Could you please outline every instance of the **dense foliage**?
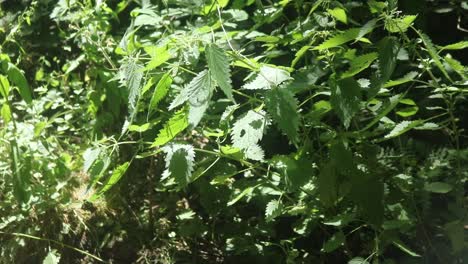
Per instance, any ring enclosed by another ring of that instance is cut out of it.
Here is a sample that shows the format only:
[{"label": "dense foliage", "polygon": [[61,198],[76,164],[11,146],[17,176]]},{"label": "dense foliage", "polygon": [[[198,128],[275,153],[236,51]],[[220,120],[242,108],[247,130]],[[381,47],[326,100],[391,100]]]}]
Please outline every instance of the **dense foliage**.
[{"label": "dense foliage", "polygon": [[443,263],[468,263],[467,181],[468,177],[467,105],[468,77],[466,49],[468,45],[467,3],[462,1],[416,0],[409,1],[261,0],[84,0],[36,0],[0,1],[0,263]]}]

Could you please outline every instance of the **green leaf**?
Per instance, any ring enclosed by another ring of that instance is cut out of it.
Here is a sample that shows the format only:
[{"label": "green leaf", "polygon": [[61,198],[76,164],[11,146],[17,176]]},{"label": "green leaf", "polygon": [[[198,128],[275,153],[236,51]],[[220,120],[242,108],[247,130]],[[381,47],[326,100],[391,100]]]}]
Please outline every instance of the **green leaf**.
[{"label": "green leaf", "polygon": [[99,157],[99,156],[101,153],[101,148],[97,147],[93,147],[85,150],[85,151],[83,154],[83,170],[84,172],[88,172],[89,170],[93,165]]},{"label": "green leaf", "polygon": [[463,49],[468,48],[468,41],[461,41],[459,42],[447,45],[441,47],[441,50],[459,50]]},{"label": "green leaf", "polygon": [[294,67],[305,54],[311,47],[312,46],[307,45],[302,47],[301,47],[296,53],[294,58],[291,64],[291,67]]},{"label": "green leaf", "polygon": [[444,194],[449,192],[454,188],[450,184],[442,182],[431,182],[433,183],[426,184],[424,188],[425,190],[430,192]]},{"label": "green leaf", "polygon": [[130,164],[130,162],[126,162],[122,164],[115,168],[112,174],[106,183],[98,193],[93,195],[89,200],[92,202],[99,198],[101,196],[106,192],[120,180],[127,170]]},{"label": "green leaf", "polygon": [[331,103],[334,111],[336,112],[346,128],[348,128],[353,117],[360,109],[361,96],[359,84],[353,79],[349,78],[336,81],[332,78],[330,81],[331,93]]},{"label": "green leaf", "polygon": [[13,64],[9,62],[8,63],[8,68],[7,72],[8,76],[12,83],[18,87],[18,90],[21,96],[25,102],[29,104],[32,102],[32,98],[30,89],[27,81],[22,71]]},{"label": "green leaf", "polygon": [[163,174],[163,178],[167,178],[169,177],[173,178],[180,188],[185,187],[190,181],[193,169],[195,154],[193,147],[194,146],[182,144],[174,144],[172,143],[162,148],[166,155],[165,161],[166,163],[166,169]]},{"label": "green leaf", "polygon": [[250,159],[259,161],[263,160],[264,156],[264,152],[257,143],[261,140],[266,129],[269,124],[269,120],[266,116],[266,113],[262,110],[258,112],[251,110],[246,113],[246,115],[236,121],[232,127],[231,136],[233,143],[233,147],[238,148],[244,151],[245,157]]},{"label": "green leaf", "polygon": [[339,46],[350,41],[357,39],[360,33],[361,29],[359,28],[352,28],[347,30],[328,39],[318,46],[313,49],[316,50],[321,50],[328,49]]},{"label": "green leaf", "polygon": [[385,26],[386,30],[392,33],[405,32],[406,32],[408,28],[412,25],[413,21],[416,19],[417,15],[405,15],[405,16],[398,18],[388,18],[385,22]]},{"label": "green leaf", "polygon": [[187,101],[189,102],[188,122],[191,127],[196,127],[200,121],[204,114],[209,104],[214,88],[214,84],[212,80],[208,70],[203,70],[186,86],[174,100],[169,107],[169,111]]},{"label": "green leaf", "polygon": [[151,59],[147,65],[144,69],[147,70],[151,70],[156,68],[171,58],[171,53],[168,51],[166,46],[146,46],[148,47],[144,47],[145,52],[150,55]]},{"label": "green leaf", "polygon": [[285,184],[288,190],[294,191],[300,188],[310,180],[312,176],[312,167],[309,165],[310,163],[304,160],[297,160],[291,157],[282,155],[276,155],[271,161],[272,166],[279,171],[282,179],[284,179]]},{"label": "green leaf", "polygon": [[338,176],[336,172],[335,165],[333,162],[329,162],[321,168],[320,173],[318,179],[318,186],[319,196],[320,200],[324,205],[329,206],[333,205],[338,199],[338,195],[337,184]]},{"label": "green leaf", "polygon": [[298,132],[299,122],[298,105],[297,101],[291,92],[285,88],[276,88],[271,90],[266,93],[265,102],[269,113],[278,126],[289,138],[293,142],[298,142]]},{"label": "green leaf", "polygon": [[401,250],[409,255],[413,257],[420,257],[422,256],[416,253],[407,246],[402,242],[399,240],[394,240],[391,242]]},{"label": "green leaf", "polygon": [[393,37],[385,37],[379,44],[379,57],[378,55],[379,63],[379,70],[378,74],[372,77],[371,81],[371,85],[369,93],[369,97],[374,97],[378,93],[380,89],[391,77],[395,69],[396,65],[399,48],[399,44],[397,39]]},{"label": "green leaf", "polygon": [[403,84],[414,80],[414,79],[418,74],[418,72],[414,71],[410,71],[412,72],[409,72],[404,76],[401,78],[395,80],[391,80],[385,83],[383,87],[386,88],[387,88]]},{"label": "green leaf", "polygon": [[359,131],[365,131],[367,130],[375,124],[377,123],[390,112],[394,109],[399,102],[402,96],[398,94],[391,97],[388,100],[382,108],[382,109],[376,117],[362,129]]},{"label": "green leaf", "polygon": [[416,31],[418,35],[419,35],[423,42],[426,47],[427,51],[434,62],[435,64],[444,75],[449,81],[453,82],[453,81],[448,74],[443,65],[441,61],[437,51],[434,46],[430,38],[426,35],[417,30]]},{"label": "green leaf", "polygon": [[10,107],[8,104],[3,104],[0,111],[1,116],[4,121],[5,124],[9,123],[11,121],[12,117],[12,115]]},{"label": "green leaf", "polygon": [[339,21],[343,22],[343,23],[347,24],[347,16],[345,10],[341,8],[337,7],[333,9],[327,9],[327,12],[331,15],[336,19]]},{"label": "green leaf", "polygon": [[182,109],[179,111],[164,124],[163,128],[159,131],[158,135],[155,140],[151,147],[160,146],[165,144],[172,140],[174,137],[188,127],[188,121],[186,111],[186,109]]},{"label": "green leaf", "polygon": [[356,38],[356,40],[360,40],[362,38],[366,35],[373,31],[377,23],[377,20],[375,19],[371,19],[373,20],[370,20],[360,28],[359,32]]},{"label": "green leaf", "polygon": [[344,236],[343,232],[339,231],[340,232],[335,233],[330,239],[323,244],[322,250],[327,253],[333,252],[335,250],[344,244],[345,240],[345,236]]},{"label": "green leaf", "polygon": [[207,63],[209,68],[212,79],[214,79],[224,93],[230,100],[234,101],[232,91],[231,78],[231,74],[229,66],[229,61],[223,49],[220,48],[214,44],[211,44],[206,47],[205,53],[206,52]]},{"label": "green leaf", "polygon": [[165,73],[161,78],[156,86],[156,87],[151,98],[151,100],[148,109],[149,113],[152,113],[157,107],[160,101],[166,96],[173,81],[170,75],[170,73]]},{"label": "green leaf", "polygon": [[119,71],[115,77],[115,78],[119,80],[120,84],[124,86],[128,89],[129,93],[128,100],[128,107],[130,119],[133,119],[135,112],[141,89],[141,82],[143,78],[143,66],[137,62],[134,58],[127,58],[125,62],[120,66]]},{"label": "green leaf", "polygon": [[370,66],[371,63],[378,57],[378,53],[372,52],[374,53],[363,54],[365,55],[358,56],[352,60],[351,61],[350,67],[347,71],[342,74],[341,78],[345,79],[353,76],[357,74]]},{"label": "green leaf", "polygon": [[414,121],[403,121],[397,124],[384,138],[387,139],[397,137],[418,126],[424,122],[420,120],[416,120]]},{"label": "green leaf", "polygon": [[10,88],[10,84],[6,76],[0,75],[0,94],[4,97],[2,98],[7,98],[9,94]]},{"label": "green leaf", "polygon": [[243,197],[252,193],[256,187],[260,186],[258,185],[254,186],[251,186],[245,189],[233,199],[227,203],[228,206],[232,206],[233,205],[243,198]]},{"label": "green leaf", "polygon": [[466,250],[466,242],[465,235],[466,225],[465,228],[463,222],[459,220],[455,220],[444,225],[444,228],[447,235],[450,240],[453,252],[456,253],[461,253],[465,248]]},{"label": "green leaf", "polygon": [[285,81],[292,79],[290,76],[289,72],[285,71],[285,70],[265,65],[260,68],[260,71],[254,80],[248,83],[243,86],[244,89],[254,90],[259,89],[271,89],[272,87],[276,87]]},{"label": "green leaf", "polygon": [[54,250],[50,250],[46,257],[44,259],[42,263],[43,264],[58,264],[60,261],[61,256],[59,255],[61,254],[57,253],[57,250],[53,249]]},{"label": "green leaf", "polygon": [[277,200],[272,200],[267,204],[265,212],[266,221],[269,222],[270,222],[274,219],[282,214],[282,212],[283,206],[281,202]]},{"label": "green leaf", "polygon": [[347,264],[370,264],[367,260],[361,257],[356,257],[354,258],[350,260],[349,260]]}]

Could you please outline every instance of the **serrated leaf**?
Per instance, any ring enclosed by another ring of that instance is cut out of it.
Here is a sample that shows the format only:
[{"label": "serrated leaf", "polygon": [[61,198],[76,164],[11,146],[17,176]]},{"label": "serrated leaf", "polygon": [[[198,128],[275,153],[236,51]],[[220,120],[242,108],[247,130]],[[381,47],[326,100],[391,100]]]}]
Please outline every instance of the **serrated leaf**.
[{"label": "serrated leaf", "polygon": [[271,90],[266,93],[265,102],[269,113],[275,122],[278,126],[288,137],[292,142],[297,142],[298,138],[299,117],[298,110],[298,104],[296,99],[290,91],[285,88],[276,88]]},{"label": "serrated leaf", "polygon": [[166,153],[165,163],[166,161],[166,169],[163,176],[164,178],[171,177],[173,178],[180,188],[185,187],[190,181],[193,169],[195,154],[193,147],[194,146],[182,144],[169,144],[161,149]]},{"label": "serrated leaf", "polygon": [[151,98],[150,104],[148,109],[149,113],[153,112],[157,107],[159,103],[167,94],[172,83],[172,79],[170,75],[170,73],[165,73],[158,82]]},{"label": "serrated leaf", "polygon": [[156,68],[171,58],[171,53],[168,51],[166,46],[159,46],[161,47],[155,46],[146,46],[148,47],[144,47],[145,52],[150,55],[151,59],[147,65],[144,69],[147,70],[151,70]]},{"label": "serrated leaf", "polygon": [[361,98],[360,87],[358,83],[352,78],[349,78],[336,81],[331,79],[330,83],[331,91],[331,102],[333,109],[337,114],[343,123],[346,129],[348,128],[352,118],[359,111],[360,107]]},{"label": "serrated leaf", "polygon": [[345,236],[344,236],[343,232],[339,231],[340,232],[335,233],[330,239],[323,244],[322,250],[327,253],[332,252],[344,244],[345,240]]},{"label": "serrated leaf", "polygon": [[395,69],[398,55],[399,45],[398,40],[393,37],[385,37],[379,44],[378,57],[378,61],[379,69],[378,73],[371,78],[371,86],[369,92],[369,97],[374,97],[378,93],[380,89],[391,77]]},{"label": "serrated leaf", "polygon": [[292,79],[290,76],[289,72],[285,71],[285,70],[264,65],[260,69],[259,73],[253,81],[244,85],[243,88],[251,90],[262,89],[271,89],[272,87],[276,87],[285,81]]},{"label": "serrated leaf", "polygon": [[410,72],[409,72],[401,78],[395,80],[391,80],[385,83],[383,87],[386,88],[387,88],[399,85],[412,81],[418,74],[416,71],[412,71]]},{"label": "serrated leaf", "polygon": [[246,115],[236,121],[232,127],[231,136],[233,142],[233,146],[240,149],[244,151],[245,157],[250,159],[257,160],[263,160],[263,150],[258,146],[258,142],[261,140],[266,129],[269,124],[269,121],[264,111],[257,112],[250,110]]},{"label": "serrated leaf", "polygon": [[454,188],[450,184],[442,182],[431,182],[433,183],[429,183],[424,186],[424,189],[430,192],[444,194],[449,192]]},{"label": "serrated leaf", "polygon": [[225,51],[214,44],[211,44],[206,47],[205,53],[206,51],[206,57],[208,66],[212,79],[216,81],[216,82],[227,97],[232,101],[234,101],[233,95],[232,93],[231,74],[229,66],[229,62],[228,58],[225,53]]},{"label": "serrated leaf", "polygon": [[328,39],[318,46],[313,49],[315,50],[319,50],[328,49],[339,46],[343,44],[351,41],[356,39],[359,35],[361,30],[360,28],[351,28]]},{"label": "serrated leaf", "polygon": [[179,111],[165,123],[163,127],[159,132],[153,144],[151,145],[152,147],[164,145],[170,141],[178,134],[188,127],[188,121],[186,111],[186,109],[182,109]]},{"label": "serrated leaf", "polygon": [[121,65],[117,74],[114,79],[118,79],[121,85],[125,86],[128,90],[129,94],[128,99],[128,108],[130,119],[131,120],[135,114],[136,106],[138,99],[140,95],[141,87],[141,83],[143,76],[143,71],[144,67],[133,59],[134,58],[129,58]]},{"label": "serrated leaf", "polygon": [[397,124],[384,138],[387,139],[397,137],[405,133],[415,127],[419,126],[422,122],[421,120],[416,120],[414,121],[403,121]]},{"label": "serrated leaf", "polygon": [[282,214],[282,209],[283,207],[281,202],[277,200],[273,200],[269,202],[266,207],[265,212],[266,221],[269,222],[271,221]]},{"label": "serrated leaf", "polygon": [[351,61],[350,67],[347,71],[342,74],[341,78],[348,78],[353,76],[357,74],[370,66],[371,63],[378,57],[378,53],[372,52],[374,53],[363,54],[365,55],[358,56]]},{"label": "serrated leaf", "polygon": [[186,86],[174,100],[169,107],[169,111],[187,101],[189,102],[188,121],[190,126],[193,127],[197,126],[197,125],[203,116],[209,104],[214,88],[214,84],[212,80],[208,70],[203,70]]},{"label": "serrated leaf", "polygon": [[388,18],[385,22],[385,26],[386,30],[392,33],[405,32],[406,32],[408,28],[412,25],[413,21],[416,19],[417,15],[408,15],[398,18]]},{"label": "serrated leaf", "polygon": [[418,35],[419,35],[425,46],[427,50],[427,51],[434,62],[435,64],[444,75],[449,81],[453,82],[452,80],[445,69],[441,61],[437,51],[429,37],[423,33],[419,32],[421,31],[416,31]]},{"label": "serrated leaf", "polygon": [[130,162],[125,162],[114,169],[114,170],[110,177],[106,183],[99,192],[95,194],[89,199],[91,202],[97,199],[101,196],[106,192],[120,180],[127,170],[130,164]]}]

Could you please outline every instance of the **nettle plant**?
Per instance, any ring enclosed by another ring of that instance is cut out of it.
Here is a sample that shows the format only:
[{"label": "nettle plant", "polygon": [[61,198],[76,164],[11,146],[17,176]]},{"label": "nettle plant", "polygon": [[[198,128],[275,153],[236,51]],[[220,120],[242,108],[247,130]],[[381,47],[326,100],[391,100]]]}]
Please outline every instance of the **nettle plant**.
[{"label": "nettle plant", "polygon": [[[197,190],[202,209],[214,215],[207,217],[189,207],[180,221],[216,221],[212,218],[225,213],[231,224],[245,227],[241,233],[233,234],[222,229],[211,231],[220,237],[226,250],[238,254],[252,253],[270,254],[271,247],[278,247],[289,262],[312,259],[329,254],[343,255],[359,264],[385,257],[399,261],[397,249],[411,257],[437,258],[441,262],[450,257],[460,257],[464,249],[463,234],[465,173],[457,110],[465,98],[467,69],[449,53],[467,47],[466,41],[443,46],[434,45],[428,36],[413,26],[419,16],[398,13],[396,1],[341,2],[337,1],[286,1],[264,4],[253,1],[165,1],[156,7],[145,1],[131,12],[131,24],[115,48],[116,55],[120,57],[118,71],[110,81],[117,81],[128,99],[128,112],[121,133],[116,135],[110,147],[102,140],[84,153],[84,168],[91,176],[95,192],[90,201],[96,200],[117,183],[134,162],[164,155],[165,169],[155,186],[166,191]],[[433,221],[423,217],[432,195],[444,196],[451,209]],[[453,168],[453,173],[428,176],[429,168],[418,172],[415,168],[432,158],[445,161],[444,169]],[[117,159],[121,144],[137,145],[131,158],[114,167],[111,159]],[[418,138],[429,134],[447,138],[439,147]],[[452,242],[446,253],[438,253],[431,241],[437,236],[437,243]],[[287,218],[288,239],[281,239],[274,229],[285,222]],[[264,212],[245,212],[245,202]],[[448,156],[437,156],[440,147],[450,149]],[[319,243],[308,241],[313,234],[321,238]],[[303,244],[308,242],[313,243],[313,250]],[[257,223],[247,222],[255,215]],[[414,158],[416,152],[424,159]]]}]

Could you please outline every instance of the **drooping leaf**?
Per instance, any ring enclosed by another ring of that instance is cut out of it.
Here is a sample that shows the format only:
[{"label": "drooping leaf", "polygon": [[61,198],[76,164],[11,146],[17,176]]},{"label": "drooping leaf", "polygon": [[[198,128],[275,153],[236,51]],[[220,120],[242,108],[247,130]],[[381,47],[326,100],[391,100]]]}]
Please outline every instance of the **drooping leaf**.
[{"label": "drooping leaf", "polygon": [[214,79],[224,93],[230,100],[234,101],[233,95],[232,93],[231,74],[229,66],[229,62],[228,58],[225,53],[225,51],[214,44],[211,44],[206,47],[205,53],[206,52],[207,63],[209,68],[212,79]]},{"label": "drooping leaf", "polygon": [[331,93],[331,102],[333,109],[337,114],[343,123],[343,125],[347,128],[349,127],[351,120],[355,114],[359,111],[360,107],[361,98],[360,87],[358,83],[354,79],[350,78],[339,80],[333,80],[333,77],[330,81]]},{"label": "drooping leaf", "polygon": [[265,89],[267,90],[273,88],[271,87],[276,87],[285,81],[292,79],[290,76],[289,72],[285,71],[285,70],[265,65],[260,68],[260,70],[258,74],[254,80],[244,85],[243,88],[250,90]]},{"label": "drooping leaf", "polygon": [[258,112],[251,110],[246,113],[246,115],[236,121],[232,127],[231,136],[233,142],[233,146],[244,151],[245,157],[254,160],[263,160],[264,154],[262,149],[258,146],[258,142],[261,140],[266,129],[269,124],[269,120],[266,116],[266,113],[262,110]]},{"label": "drooping leaf", "polygon": [[298,105],[297,101],[292,93],[286,88],[275,88],[267,92],[265,99],[265,103],[267,107],[268,111],[272,118],[278,126],[289,138],[293,142],[297,142],[298,138],[299,117],[298,110]]},{"label": "drooping leaf", "polygon": [[30,104],[32,101],[31,91],[30,90],[29,85],[22,71],[13,64],[9,62],[8,63],[8,67],[7,74],[9,78],[14,85],[18,87],[18,90],[21,96],[26,103]]},{"label": "drooping leaf", "polygon": [[166,169],[163,174],[163,178],[169,177],[173,178],[180,188],[185,187],[190,181],[193,169],[195,154],[193,146],[184,144],[176,144],[172,143],[167,145],[162,148],[166,155],[165,161],[166,163]]},{"label": "drooping leaf", "polygon": [[186,112],[186,109],[181,109],[172,117],[164,124],[163,128],[159,131],[158,135],[152,145],[152,147],[164,145],[170,141],[178,134],[184,130],[188,127],[188,120]]},{"label": "drooping leaf", "polygon": [[371,19],[373,20],[370,20],[360,28],[359,32],[356,38],[356,40],[359,40],[366,35],[373,31],[377,23],[377,20],[375,19]]}]

